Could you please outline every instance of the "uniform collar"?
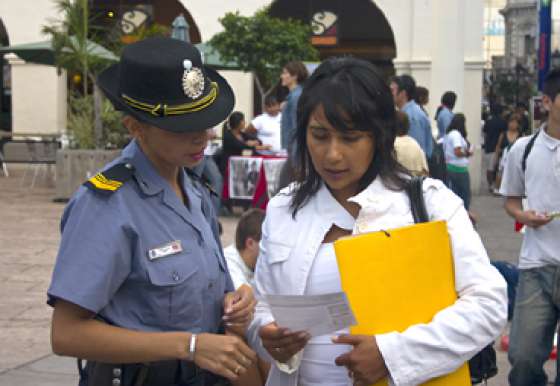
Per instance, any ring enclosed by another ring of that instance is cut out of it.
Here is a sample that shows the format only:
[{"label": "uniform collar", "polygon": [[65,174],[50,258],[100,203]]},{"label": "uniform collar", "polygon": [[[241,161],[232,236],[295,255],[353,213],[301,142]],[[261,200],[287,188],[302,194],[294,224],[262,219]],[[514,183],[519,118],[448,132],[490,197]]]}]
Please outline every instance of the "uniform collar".
[{"label": "uniform collar", "polygon": [[546,131],[546,123],[541,126],[540,133],[543,135],[539,135],[536,141],[538,141],[543,144],[551,150],[553,151],[560,146],[560,140],[557,139],[550,136]]},{"label": "uniform collar", "polygon": [[324,182],[323,181],[317,195],[317,211],[321,216],[330,220],[330,222],[343,229],[351,230],[354,226],[355,218],[334,198]]},{"label": "uniform collar", "polygon": [[[147,195],[155,195],[169,187],[169,183],[159,174],[152,163],[139,146],[134,138],[123,150],[122,155],[125,161],[130,162],[135,168],[135,176],[138,181],[138,184],[141,190]],[[198,190],[193,188],[191,180],[182,169],[180,178],[184,186],[199,196]]]}]

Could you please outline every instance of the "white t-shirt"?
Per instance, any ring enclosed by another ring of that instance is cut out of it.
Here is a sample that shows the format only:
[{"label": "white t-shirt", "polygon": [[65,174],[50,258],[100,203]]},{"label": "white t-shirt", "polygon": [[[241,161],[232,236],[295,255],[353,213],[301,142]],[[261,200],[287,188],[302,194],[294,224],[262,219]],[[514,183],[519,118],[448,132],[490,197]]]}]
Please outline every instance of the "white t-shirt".
[{"label": "white t-shirt", "polygon": [[272,145],[272,151],[278,152],[282,150],[281,143],[281,112],[275,116],[271,116],[267,113],[263,113],[252,120],[252,125],[256,128],[257,132],[257,136],[259,140],[261,140],[264,145]]},{"label": "white t-shirt", "polygon": [[[500,192],[505,197],[527,197],[527,210],[533,210],[539,213],[548,213],[560,210],[560,140],[550,137],[542,127],[527,159],[525,173],[522,169],[522,162],[524,151],[530,140],[530,136],[518,139],[510,149],[504,169]],[[560,265],[560,219],[555,219],[547,224],[537,228],[526,227],[519,262],[519,268],[524,269],[536,268],[548,265]]]},{"label": "white t-shirt", "polygon": [[465,153],[468,149],[468,145],[466,141],[462,136],[457,130],[453,130],[444,136],[444,145],[445,159],[447,164],[449,164],[460,167],[467,167],[469,163],[468,157],[457,157],[455,154],[455,148],[460,147]]},{"label": "white t-shirt", "polygon": [[[335,366],[335,358],[350,351],[350,346],[333,344],[331,340],[333,335],[348,334],[348,329],[344,329],[331,334],[313,337],[307,344],[304,349],[299,372],[299,386],[338,386],[351,384],[346,368]],[[322,243],[318,251],[310,271],[305,295],[320,295],[342,291],[340,276],[333,243]]]},{"label": "white t-shirt", "polygon": [[250,270],[250,269],[243,260],[234,244],[224,248],[224,255],[227,263],[228,269],[234,285],[235,289],[238,289],[242,284],[246,284],[252,287],[253,283],[254,272]]}]

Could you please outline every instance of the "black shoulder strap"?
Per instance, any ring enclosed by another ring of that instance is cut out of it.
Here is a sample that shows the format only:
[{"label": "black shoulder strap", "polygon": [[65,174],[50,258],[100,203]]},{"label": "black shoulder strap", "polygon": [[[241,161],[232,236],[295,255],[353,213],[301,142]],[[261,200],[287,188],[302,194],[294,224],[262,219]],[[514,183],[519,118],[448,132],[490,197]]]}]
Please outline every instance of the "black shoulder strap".
[{"label": "black shoulder strap", "polygon": [[527,145],[526,146],[523,154],[522,163],[522,171],[525,172],[527,164],[527,159],[531,151],[538,136],[540,131],[537,131],[531,138]]},{"label": "black shoulder strap", "polygon": [[429,222],[429,217],[425,205],[424,197],[423,192],[423,185],[424,177],[420,176],[413,176],[409,181],[406,188],[406,191],[409,197],[411,205],[411,209],[415,224],[416,223],[420,223]]}]

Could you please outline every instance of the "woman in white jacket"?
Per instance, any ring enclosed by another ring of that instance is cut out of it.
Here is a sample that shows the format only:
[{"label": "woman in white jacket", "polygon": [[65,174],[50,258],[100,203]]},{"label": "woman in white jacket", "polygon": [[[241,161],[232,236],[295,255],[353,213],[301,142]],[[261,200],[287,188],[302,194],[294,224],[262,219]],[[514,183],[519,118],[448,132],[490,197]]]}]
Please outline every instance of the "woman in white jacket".
[{"label": "woman in white jacket", "polygon": [[[263,229],[260,254],[257,265],[255,280],[257,294],[310,295],[340,291],[341,285],[332,243],[340,237],[350,234],[402,226],[413,223],[409,200],[403,190],[409,177],[405,169],[396,162],[393,146],[395,137],[395,112],[390,90],[374,67],[367,62],[351,58],[334,58],[321,63],[306,84],[298,106],[297,146],[299,171],[297,181],[270,201]],[[416,385],[454,370],[498,336],[506,321],[506,284],[499,274],[490,264],[482,243],[473,228],[460,200],[439,181],[427,179],[423,186],[426,205],[431,220],[446,220],[454,254],[456,289],[459,297],[455,304],[438,313],[431,323],[413,326],[401,333],[394,332],[372,336],[353,336],[342,330],[334,340],[329,336],[311,337],[305,332],[292,332],[276,324],[265,302],[259,302],[255,318],[249,330],[249,338],[254,348],[274,363],[267,382],[268,386],[317,386],[368,385],[386,377],[393,385]]]}]

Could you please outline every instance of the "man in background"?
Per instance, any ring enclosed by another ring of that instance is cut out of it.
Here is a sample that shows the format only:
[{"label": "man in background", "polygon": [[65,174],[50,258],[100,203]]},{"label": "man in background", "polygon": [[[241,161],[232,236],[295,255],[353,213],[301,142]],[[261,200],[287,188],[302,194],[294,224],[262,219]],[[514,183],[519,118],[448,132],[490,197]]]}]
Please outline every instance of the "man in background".
[{"label": "man in background", "polygon": [[433,139],[431,131],[431,126],[427,115],[414,100],[416,92],[416,81],[409,75],[402,75],[393,78],[390,84],[390,86],[395,104],[399,110],[407,114],[410,124],[409,135],[416,140],[426,155],[427,159],[431,157],[433,148]]}]

